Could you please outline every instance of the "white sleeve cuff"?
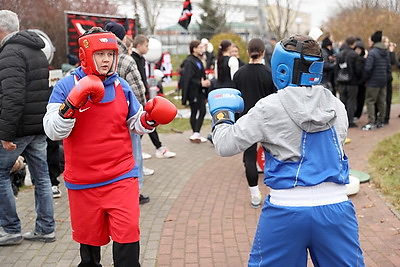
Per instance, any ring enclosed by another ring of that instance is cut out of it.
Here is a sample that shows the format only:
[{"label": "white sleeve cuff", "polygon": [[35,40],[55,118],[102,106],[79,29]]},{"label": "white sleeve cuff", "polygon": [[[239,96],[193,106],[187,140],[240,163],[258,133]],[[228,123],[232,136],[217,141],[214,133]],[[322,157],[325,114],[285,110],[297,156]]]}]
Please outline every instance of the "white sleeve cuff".
[{"label": "white sleeve cuff", "polygon": [[43,124],[46,135],[52,140],[60,140],[68,137],[72,130],[74,126],[76,119],[64,119],[58,114],[61,103],[51,103],[47,105],[47,111],[43,119]]}]

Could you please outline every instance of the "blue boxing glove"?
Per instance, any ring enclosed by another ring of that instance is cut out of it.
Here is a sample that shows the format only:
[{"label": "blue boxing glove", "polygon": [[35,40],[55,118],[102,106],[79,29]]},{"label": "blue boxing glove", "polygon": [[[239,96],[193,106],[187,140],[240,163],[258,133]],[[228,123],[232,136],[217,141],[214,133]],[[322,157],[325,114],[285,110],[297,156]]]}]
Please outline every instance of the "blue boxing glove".
[{"label": "blue boxing glove", "polygon": [[208,100],[210,112],[212,117],[212,128],[221,123],[227,123],[232,124],[235,122],[235,118],[234,114],[242,112],[244,108],[244,102],[241,96],[241,92],[239,90],[230,88],[222,88],[220,89],[216,89],[210,92],[208,96]]}]

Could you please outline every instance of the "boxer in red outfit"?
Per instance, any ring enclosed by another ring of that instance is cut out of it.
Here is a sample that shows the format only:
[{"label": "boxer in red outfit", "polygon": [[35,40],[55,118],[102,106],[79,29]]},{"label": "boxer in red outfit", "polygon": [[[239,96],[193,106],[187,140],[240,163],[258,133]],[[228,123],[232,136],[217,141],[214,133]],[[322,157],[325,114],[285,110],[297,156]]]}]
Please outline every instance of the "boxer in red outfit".
[{"label": "boxer in red outfit", "polygon": [[45,132],[51,140],[64,140],[65,163],[64,180],[68,191],[73,239],[80,243],[80,251],[81,261],[78,266],[100,266],[100,247],[113,240],[113,254],[114,266],[139,266],[139,241],[140,237],[139,222],[140,211],[139,206],[138,169],[133,158],[130,131],[140,134],[149,133],[159,124],[167,124],[175,118],[177,111],[176,107],[165,98],[157,97],[147,103],[143,110],[127,82],[115,72],[118,49],[116,37],[113,33],[103,31],[100,27],[94,27],[79,38],[79,57],[82,65],[56,84],[51,95],[44,120]]}]

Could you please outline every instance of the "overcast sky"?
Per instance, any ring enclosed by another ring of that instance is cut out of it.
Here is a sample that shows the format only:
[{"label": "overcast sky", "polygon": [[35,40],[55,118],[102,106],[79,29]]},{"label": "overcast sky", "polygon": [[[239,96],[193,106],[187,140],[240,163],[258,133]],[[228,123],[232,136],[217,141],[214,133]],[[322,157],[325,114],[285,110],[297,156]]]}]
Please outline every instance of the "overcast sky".
[{"label": "overcast sky", "polygon": [[346,4],[346,2],[350,2],[349,0],[345,1],[346,0],[303,0],[302,11],[306,12],[311,14],[312,18],[312,26],[320,26],[327,17],[334,11],[339,3],[343,5],[344,4]]}]

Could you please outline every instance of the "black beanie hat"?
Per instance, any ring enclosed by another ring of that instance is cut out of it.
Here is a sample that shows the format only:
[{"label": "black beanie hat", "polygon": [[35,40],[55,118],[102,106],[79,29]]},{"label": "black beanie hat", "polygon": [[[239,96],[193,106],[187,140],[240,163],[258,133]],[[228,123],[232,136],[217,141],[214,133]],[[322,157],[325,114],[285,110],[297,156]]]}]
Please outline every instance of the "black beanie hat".
[{"label": "black beanie hat", "polygon": [[327,46],[332,45],[332,41],[327,37],[323,39],[322,42],[321,46],[326,48]]},{"label": "black beanie hat", "polygon": [[111,21],[106,24],[104,29],[107,31],[114,33],[120,40],[123,40],[126,34],[126,31],[124,27],[120,24],[114,21]]},{"label": "black beanie hat", "polygon": [[364,43],[360,40],[358,40],[357,39],[355,48],[358,48],[356,47],[360,48],[362,52],[361,52],[360,56],[364,56],[365,54],[365,47]]},{"label": "black beanie hat", "polygon": [[75,57],[77,56],[71,54],[67,54],[68,62],[70,65],[74,65],[78,63],[79,63],[79,61],[78,57]]},{"label": "black beanie hat", "polygon": [[380,30],[376,31],[372,36],[371,34],[371,41],[375,43],[381,42],[382,40],[382,31],[378,31]]}]

